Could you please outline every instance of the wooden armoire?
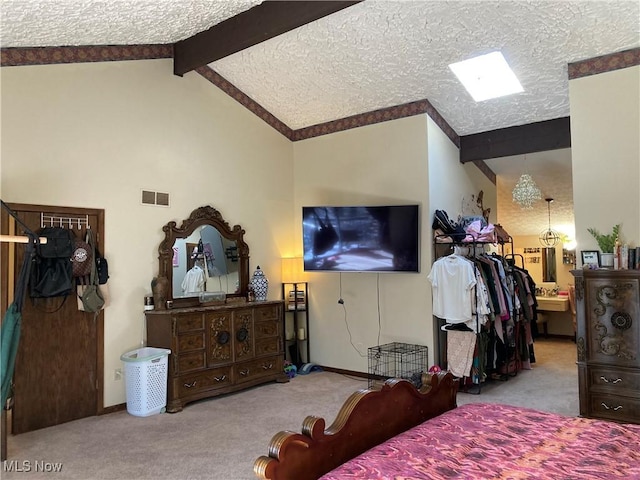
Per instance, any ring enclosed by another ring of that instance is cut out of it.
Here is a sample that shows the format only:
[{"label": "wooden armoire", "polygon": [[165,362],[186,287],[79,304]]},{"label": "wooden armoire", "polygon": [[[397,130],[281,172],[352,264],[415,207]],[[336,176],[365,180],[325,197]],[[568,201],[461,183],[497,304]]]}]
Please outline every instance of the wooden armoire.
[{"label": "wooden armoire", "polygon": [[640,270],[600,270],[576,270],[572,272],[575,278],[577,321],[577,359],[579,378],[580,412],[581,416],[631,423],[640,423]]}]

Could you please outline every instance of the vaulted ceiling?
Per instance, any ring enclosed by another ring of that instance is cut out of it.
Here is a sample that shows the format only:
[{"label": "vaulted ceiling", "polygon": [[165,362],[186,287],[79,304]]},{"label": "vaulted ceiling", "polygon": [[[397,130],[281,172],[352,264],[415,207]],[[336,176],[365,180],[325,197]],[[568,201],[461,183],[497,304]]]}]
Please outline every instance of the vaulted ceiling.
[{"label": "vaulted ceiling", "polygon": [[[573,62],[640,47],[640,1],[549,0],[483,1],[472,0],[316,2],[310,4],[334,4],[336,11],[293,29],[295,22],[304,16],[287,7],[271,18],[279,2],[252,0],[211,1],[199,0],[2,0],[2,48],[88,45],[178,44],[175,50],[177,59],[182,44],[188,46],[199,32],[207,32],[211,50],[235,52],[211,61],[205,56],[196,61],[203,62],[293,130],[393,106],[427,100],[459,137],[570,116],[567,65]],[[496,50],[501,50],[525,89],[522,93],[478,103],[474,102],[450,71],[448,64]],[[543,173],[559,161],[570,162],[570,155],[563,153],[545,163],[549,155],[528,155],[527,169],[535,178],[538,168]],[[511,158],[486,161],[498,176],[501,198],[513,185],[500,186],[501,172],[513,168],[513,160],[523,158],[522,154]],[[547,222],[546,204],[542,203],[540,212],[526,213],[531,216],[529,233],[537,233]],[[269,38],[274,21],[285,24],[288,10],[293,30]],[[557,218],[560,223],[573,223],[572,208],[557,208],[572,218]],[[567,185],[548,188],[567,191]],[[248,16],[262,7],[261,15]],[[500,198],[501,204],[512,200]],[[507,226],[509,219],[499,219]]]}]

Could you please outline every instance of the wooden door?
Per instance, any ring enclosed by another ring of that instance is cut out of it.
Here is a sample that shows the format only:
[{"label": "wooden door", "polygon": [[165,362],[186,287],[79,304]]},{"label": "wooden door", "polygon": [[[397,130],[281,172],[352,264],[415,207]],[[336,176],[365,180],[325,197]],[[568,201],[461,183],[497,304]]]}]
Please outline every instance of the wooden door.
[{"label": "wooden door", "polygon": [[[14,404],[12,412],[12,434],[18,434],[98,414],[103,410],[103,312],[95,318],[93,313],[78,311],[76,297],[70,294],[58,310],[63,298],[39,299],[26,299],[23,306],[21,333],[14,374]],[[88,225],[96,233],[98,249],[104,252],[104,210],[17,204],[9,204],[11,208],[28,227],[35,231],[42,226],[59,226],[72,229],[78,238],[83,238]],[[16,275],[24,257],[25,245],[16,244],[14,255],[8,254],[8,273],[3,272],[3,278]],[[14,221],[3,212],[3,233]],[[16,233],[21,233],[21,229],[17,226]]]}]

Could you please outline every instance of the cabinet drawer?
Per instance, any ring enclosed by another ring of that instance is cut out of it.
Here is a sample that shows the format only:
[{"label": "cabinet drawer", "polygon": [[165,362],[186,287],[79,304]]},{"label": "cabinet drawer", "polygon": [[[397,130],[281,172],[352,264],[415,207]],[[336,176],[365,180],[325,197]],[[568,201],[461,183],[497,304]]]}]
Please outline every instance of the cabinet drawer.
[{"label": "cabinet drawer", "polygon": [[280,353],[280,337],[273,337],[271,338],[267,338],[256,340],[255,350],[256,356],[271,355]]},{"label": "cabinet drawer", "polygon": [[202,333],[197,333],[185,335],[181,335],[177,337],[177,353],[181,354],[182,353],[200,349],[204,348],[204,344],[205,340],[204,336],[204,332],[200,332]]},{"label": "cabinet drawer", "polygon": [[280,320],[280,305],[265,305],[267,306],[262,306],[255,309],[254,313],[255,317],[254,317],[256,321],[271,320]]},{"label": "cabinet drawer", "polygon": [[281,356],[273,356],[270,357],[234,365],[234,375],[236,383],[240,383],[256,379],[261,377],[278,374],[282,372],[282,360]]},{"label": "cabinet drawer", "polygon": [[633,395],[634,393],[640,396],[640,371],[636,370],[628,370],[620,368],[616,369],[595,367],[589,367],[589,378],[591,391],[612,394],[622,394]]},{"label": "cabinet drawer", "polygon": [[205,364],[205,351],[192,352],[194,353],[182,354],[177,356],[177,363],[176,370],[174,374],[182,373],[198,369],[204,368]]},{"label": "cabinet drawer", "polygon": [[226,386],[231,385],[231,371],[230,367],[224,368],[213,369],[198,374],[186,375],[182,375],[177,379],[178,383],[179,396],[187,396],[206,390],[210,390],[220,388]]},{"label": "cabinet drawer", "polygon": [[640,423],[640,398],[635,398],[618,396],[601,394],[592,394],[589,398],[589,416],[623,422],[627,422]]},{"label": "cabinet drawer", "polygon": [[175,317],[177,333],[181,333],[191,331],[204,329],[204,319],[203,315],[198,313],[199,314],[186,314]]},{"label": "cabinet drawer", "polygon": [[278,336],[279,334],[281,321],[279,320],[272,320],[256,322],[254,327],[255,331],[255,335],[256,339]]}]

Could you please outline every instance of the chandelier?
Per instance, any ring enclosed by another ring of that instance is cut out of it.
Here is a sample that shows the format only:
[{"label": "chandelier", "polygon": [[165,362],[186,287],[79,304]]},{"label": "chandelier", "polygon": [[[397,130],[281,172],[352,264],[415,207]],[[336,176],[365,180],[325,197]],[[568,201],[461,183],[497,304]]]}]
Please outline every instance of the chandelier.
[{"label": "chandelier", "polygon": [[521,175],[521,176],[513,190],[512,195],[513,201],[519,204],[524,209],[532,209],[535,202],[541,199],[541,192],[530,175],[526,173]]},{"label": "chandelier", "polygon": [[539,239],[540,243],[545,247],[555,247],[560,240],[560,235],[555,231],[551,229],[550,216],[550,205],[553,201],[553,198],[544,198],[548,206],[548,229],[540,233]]}]

